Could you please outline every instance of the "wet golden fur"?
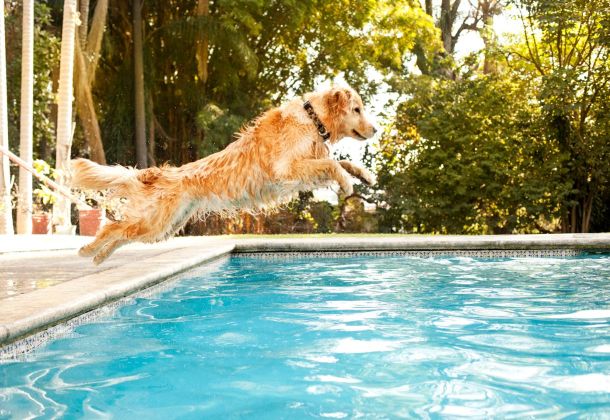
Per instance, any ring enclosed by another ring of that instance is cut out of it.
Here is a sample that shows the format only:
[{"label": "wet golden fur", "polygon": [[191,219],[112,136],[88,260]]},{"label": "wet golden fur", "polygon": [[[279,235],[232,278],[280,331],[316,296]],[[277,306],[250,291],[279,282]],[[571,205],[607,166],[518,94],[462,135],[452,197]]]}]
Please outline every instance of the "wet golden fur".
[{"label": "wet golden fur", "polygon": [[[337,183],[346,195],[353,192],[350,174],[370,184],[374,183],[374,178],[367,170],[348,161],[330,160],[329,152],[312,121],[303,108],[303,100],[299,98],[264,113],[238,135],[237,139],[223,150],[200,160],[177,167],[156,167],[140,170],[118,166],[102,166],[85,159],[72,160],[72,187],[87,189],[110,189],[116,196],[128,198],[120,220],[111,222],[101,229],[94,240],[79,251],[80,256],[94,256],[94,263],[99,264],[107,258],[120,246],[132,241],[153,242],[165,239],[179,231],[197,212],[206,214],[212,212],[229,213],[239,210],[259,211],[288,201],[298,192]],[[306,94],[305,99],[310,101],[316,113],[331,134],[329,142],[334,143],[347,136],[364,140],[373,136],[375,129],[365,117],[361,98],[350,88],[334,88],[323,92]]]}]

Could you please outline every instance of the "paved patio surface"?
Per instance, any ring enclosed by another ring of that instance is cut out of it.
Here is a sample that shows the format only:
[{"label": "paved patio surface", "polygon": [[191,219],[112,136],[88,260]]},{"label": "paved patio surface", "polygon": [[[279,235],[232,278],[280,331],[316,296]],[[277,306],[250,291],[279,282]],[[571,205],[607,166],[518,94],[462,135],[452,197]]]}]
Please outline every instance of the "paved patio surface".
[{"label": "paved patio surface", "polygon": [[7,243],[0,244],[0,306],[2,300],[22,294],[44,289],[69,281],[96,274],[103,277],[110,272],[136,265],[146,274],[150,267],[142,267],[139,262],[156,257],[161,257],[169,252],[180,250],[188,251],[189,247],[195,247],[198,252],[213,250],[222,244],[231,242],[226,239],[214,237],[207,238],[183,237],[152,245],[142,244],[131,244],[120,249],[101,265],[95,266],[90,259],[77,256],[77,250],[92,238],[75,236],[17,235],[13,239],[13,246]]},{"label": "paved patio surface", "polygon": [[99,266],[92,265],[91,259],[78,257],[76,249],[92,239],[72,236],[0,236],[0,357],[4,345],[160,282],[175,274],[212,260],[227,256],[231,253],[272,252],[402,251],[475,250],[538,250],[542,249],[579,250],[598,250],[610,252],[610,233],[600,234],[549,235],[449,236],[352,236],[330,235],[322,237],[235,237],[231,236],[211,237],[183,237],[152,245],[132,244],[120,249],[108,260]]},{"label": "paved patio surface", "polygon": [[0,235],[0,254],[24,252],[49,251],[62,250],[74,250],[79,248],[92,239],[92,237],[68,235]]}]

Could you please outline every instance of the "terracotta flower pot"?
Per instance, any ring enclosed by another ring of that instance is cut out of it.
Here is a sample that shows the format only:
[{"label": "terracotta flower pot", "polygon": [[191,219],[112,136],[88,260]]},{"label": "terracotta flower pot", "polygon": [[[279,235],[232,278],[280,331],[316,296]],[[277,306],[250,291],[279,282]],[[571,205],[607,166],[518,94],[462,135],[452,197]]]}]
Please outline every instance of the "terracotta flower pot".
[{"label": "terracotta flower pot", "polygon": [[105,210],[97,208],[98,209],[83,210],[79,210],[79,231],[81,236],[95,236],[100,227],[104,224],[105,220]]},{"label": "terracotta flower pot", "polygon": [[47,213],[32,214],[32,234],[47,234],[51,232],[51,216]]}]

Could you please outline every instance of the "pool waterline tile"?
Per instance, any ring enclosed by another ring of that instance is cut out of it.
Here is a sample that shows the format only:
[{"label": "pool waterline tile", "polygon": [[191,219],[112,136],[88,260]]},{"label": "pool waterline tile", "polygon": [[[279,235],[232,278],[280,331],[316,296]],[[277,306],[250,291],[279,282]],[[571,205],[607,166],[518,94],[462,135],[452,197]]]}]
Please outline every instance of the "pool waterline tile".
[{"label": "pool waterline tile", "polygon": [[316,252],[308,251],[300,252],[296,251],[290,252],[233,252],[234,255],[246,256],[264,259],[323,258],[336,258],[358,256],[380,257],[385,256],[422,258],[443,257],[497,258],[544,258],[567,257],[573,257],[586,254],[582,251],[573,249],[549,249],[547,250],[424,250],[418,251],[414,250],[400,251],[347,251],[343,252],[327,251]]}]

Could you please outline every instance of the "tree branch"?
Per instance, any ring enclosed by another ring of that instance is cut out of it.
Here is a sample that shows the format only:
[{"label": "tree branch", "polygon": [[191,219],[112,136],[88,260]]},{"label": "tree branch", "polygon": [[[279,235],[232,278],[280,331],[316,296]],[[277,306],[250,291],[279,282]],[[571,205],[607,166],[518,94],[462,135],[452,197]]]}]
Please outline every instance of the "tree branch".
[{"label": "tree branch", "polygon": [[[535,55],[532,50],[530,45],[528,31],[526,22],[522,10],[518,8],[523,27],[526,44],[530,56],[528,60],[534,65],[541,75],[545,75],[545,71],[543,69],[539,60],[539,56]],[[520,54],[516,54],[518,55],[524,57]],[[531,35],[534,37],[536,35]]]},{"label": "tree branch", "polygon": [[454,3],[453,3],[451,8],[450,15],[451,24],[453,25],[457,17],[458,11],[461,1],[462,0],[454,0]]}]

